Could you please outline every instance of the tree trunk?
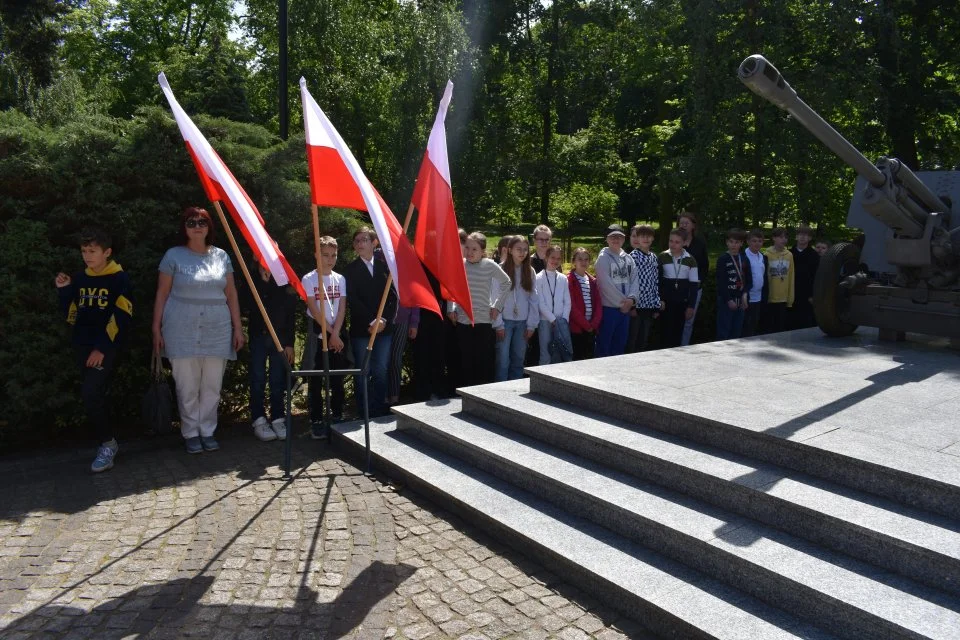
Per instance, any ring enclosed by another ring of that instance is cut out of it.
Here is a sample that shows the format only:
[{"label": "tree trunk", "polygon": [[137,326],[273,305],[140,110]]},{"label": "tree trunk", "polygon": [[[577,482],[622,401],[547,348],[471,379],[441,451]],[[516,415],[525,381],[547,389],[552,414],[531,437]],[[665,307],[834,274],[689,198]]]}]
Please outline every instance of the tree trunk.
[{"label": "tree trunk", "polygon": [[912,86],[909,66],[904,60],[915,54],[904,45],[898,24],[898,16],[892,2],[886,0],[879,3],[880,21],[877,43],[877,60],[881,68],[880,83],[886,104],[884,126],[892,145],[891,153],[914,171],[919,169],[918,151],[916,141],[918,124],[917,119],[917,110],[913,102],[919,95],[917,88]]},{"label": "tree trunk", "polygon": [[761,124],[763,116],[759,98],[753,97],[754,125],[754,145],[752,162],[753,166],[753,190],[751,207],[754,226],[761,227],[764,221],[763,200],[763,182],[764,170],[762,152],[762,147],[764,142]]},{"label": "tree trunk", "polygon": [[542,114],[543,131],[542,148],[542,168],[540,196],[540,224],[549,224],[550,195],[552,184],[552,169],[551,152],[553,123],[552,118],[552,113],[555,91],[556,62],[558,53],[559,43],[560,4],[559,0],[555,0],[551,9],[552,17],[552,30],[550,34],[547,63],[547,73],[544,91]]},{"label": "tree trunk", "polygon": [[666,186],[661,183],[661,187],[659,203],[658,218],[659,223],[658,234],[656,241],[659,246],[667,246],[669,232],[674,228],[676,224],[674,206],[674,193],[672,189]]}]

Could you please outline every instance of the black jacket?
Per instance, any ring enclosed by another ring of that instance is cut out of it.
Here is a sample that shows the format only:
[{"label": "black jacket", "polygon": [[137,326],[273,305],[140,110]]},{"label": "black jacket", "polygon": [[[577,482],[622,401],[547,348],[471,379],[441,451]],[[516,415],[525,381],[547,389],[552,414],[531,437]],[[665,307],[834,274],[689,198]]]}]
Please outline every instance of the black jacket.
[{"label": "black jacket", "polygon": [[790,249],[794,257],[795,275],[795,300],[805,303],[813,296],[813,285],[815,276],[819,263],[819,254],[810,246],[801,251],[794,247]]},{"label": "black jacket", "polygon": [[[252,279],[273,327],[283,347],[294,347],[296,303],[298,297],[294,288],[290,285],[278,286],[272,276],[268,281],[264,281],[256,270],[252,275]],[[249,314],[248,330],[251,336],[268,333],[265,323],[254,298],[248,287],[244,287],[241,299],[242,308]]]},{"label": "black jacket", "polygon": [[707,246],[705,240],[701,236],[694,234],[689,244],[686,248],[687,252],[696,259],[698,270],[698,276],[701,283],[706,281],[709,274],[710,267]]},{"label": "black jacket", "polygon": [[[716,272],[716,291],[718,299],[725,304],[729,299],[739,303],[742,295],[748,292],[752,284],[752,274],[749,260],[744,253],[738,254],[736,263],[730,253],[724,253],[717,259]],[[739,264],[740,271],[736,270]]]},{"label": "black jacket", "polygon": [[[374,270],[372,277],[364,261],[359,257],[345,267],[343,274],[346,280],[347,297],[349,318],[349,336],[354,337],[369,337],[368,328],[376,317],[376,313],[389,275],[388,267],[383,260],[373,259]],[[388,330],[396,313],[398,303],[395,288],[391,286],[382,316],[387,322]]]}]

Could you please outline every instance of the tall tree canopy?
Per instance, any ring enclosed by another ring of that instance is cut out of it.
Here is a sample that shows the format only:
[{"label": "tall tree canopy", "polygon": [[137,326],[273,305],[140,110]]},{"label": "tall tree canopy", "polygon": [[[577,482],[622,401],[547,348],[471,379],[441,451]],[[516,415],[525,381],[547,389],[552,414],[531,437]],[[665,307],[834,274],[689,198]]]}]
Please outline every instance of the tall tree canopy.
[{"label": "tall tree canopy", "polygon": [[[870,158],[894,154],[916,169],[954,168],[960,158],[960,4],[933,0],[430,0],[289,0],[289,96],[291,132],[300,129],[297,81],[301,75],[394,211],[405,211],[440,94],[448,78],[456,83],[447,128],[455,202],[463,226],[513,231],[546,221],[565,237],[618,220],[653,220],[665,232],[684,208],[699,213],[702,229],[811,222],[827,235],[842,235],[854,174],[781,110],[752,95],[735,77],[743,58],[757,52],[773,61],[802,97]],[[0,283],[10,294],[0,306],[0,335],[17,337],[0,356],[9,371],[38,345],[52,351],[54,339],[38,318],[56,313],[48,272],[66,268],[75,252],[72,235],[83,224],[98,223],[121,229],[127,245],[119,255],[142,273],[138,305],[148,309],[153,268],[177,208],[202,196],[155,81],[163,69],[182,103],[235,167],[298,269],[312,263],[302,137],[278,140],[278,2],[264,0],[0,0],[0,228],[5,258]],[[0,401],[12,416],[55,416],[58,425],[69,426],[69,396],[50,398],[49,380],[65,386],[63,361],[51,356],[48,366],[4,381]],[[350,213],[324,212],[335,233],[349,233]]]}]

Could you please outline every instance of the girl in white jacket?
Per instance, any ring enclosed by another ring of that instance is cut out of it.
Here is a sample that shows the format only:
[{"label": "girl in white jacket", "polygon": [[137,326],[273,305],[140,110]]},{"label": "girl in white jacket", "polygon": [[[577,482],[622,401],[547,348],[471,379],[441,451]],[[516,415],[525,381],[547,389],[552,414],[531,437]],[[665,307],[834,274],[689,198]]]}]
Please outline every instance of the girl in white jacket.
[{"label": "girl in white jacket", "polygon": [[571,308],[571,301],[567,279],[559,271],[563,251],[558,245],[551,245],[545,253],[546,268],[536,276],[536,285],[540,316],[539,329],[540,365],[568,361],[572,360],[572,343],[568,325]]}]

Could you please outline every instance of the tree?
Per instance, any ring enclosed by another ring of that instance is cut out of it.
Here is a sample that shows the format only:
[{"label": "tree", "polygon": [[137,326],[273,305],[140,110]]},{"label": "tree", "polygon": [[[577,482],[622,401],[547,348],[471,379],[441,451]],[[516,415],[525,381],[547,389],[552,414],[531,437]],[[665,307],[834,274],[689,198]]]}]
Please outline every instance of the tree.
[{"label": "tree", "polygon": [[0,0],[0,110],[12,107],[23,107],[36,92],[47,86],[53,81],[57,67],[57,54],[62,36],[62,20],[74,4],[73,0]]},{"label": "tree", "polygon": [[[438,101],[447,80],[455,75],[465,43],[461,19],[453,0],[423,0],[415,2],[340,0],[323,0],[291,4],[288,17],[290,38],[288,58],[292,77],[304,76],[311,92],[333,122],[377,188],[397,210],[405,209]],[[251,77],[250,99],[255,118],[275,128],[277,121],[276,105],[278,57],[276,27],[276,3],[268,0],[248,0],[243,26],[254,47],[255,70]],[[299,105],[299,90],[294,81],[287,89],[291,105]],[[293,109],[290,120],[292,131],[302,122],[298,107]],[[458,109],[459,90],[455,93],[453,110]]]},{"label": "tree", "polygon": [[[83,6],[70,13],[64,38],[63,54],[67,64],[79,73],[89,90],[102,83],[110,87],[110,113],[122,117],[131,115],[140,107],[147,104],[161,104],[161,96],[156,84],[156,75],[169,65],[184,68],[192,66],[201,67],[212,62],[221,66],[227,61],[235,67],[244,65],[245,57],[237,54],[235,45],[227,46],[227,35],[234,20],[231,12],[232,0],[87,0]],[[244,71],[237,69],[224,73],[225,85],[208,85],[205,90],[213,94],[230,87],[231,75],[242,78]]]}]

